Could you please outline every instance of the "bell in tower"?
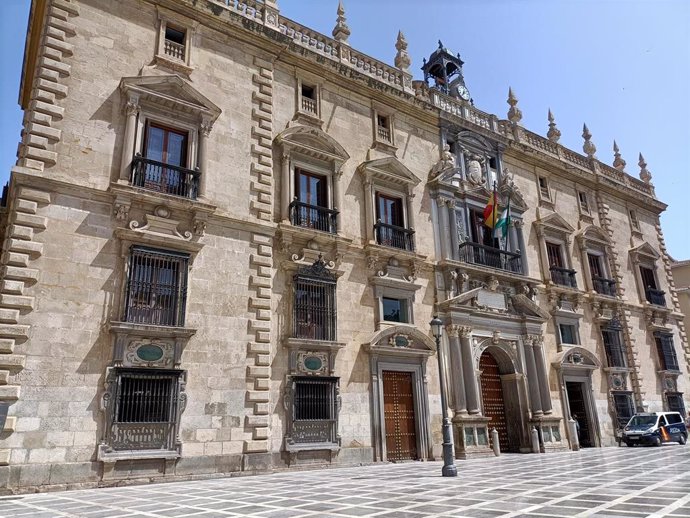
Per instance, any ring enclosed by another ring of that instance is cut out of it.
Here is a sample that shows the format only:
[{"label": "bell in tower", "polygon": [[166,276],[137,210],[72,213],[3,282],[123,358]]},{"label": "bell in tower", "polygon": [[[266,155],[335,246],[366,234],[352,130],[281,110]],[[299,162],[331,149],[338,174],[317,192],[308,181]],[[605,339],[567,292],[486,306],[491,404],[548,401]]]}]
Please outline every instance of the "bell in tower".
[{"label": "bell in tower", "polygon": [[435,82],[435,88],[453,97],[462,99],[466,101],[470,101],[470,94],[465,84],[462,69],[464,63],[461,59],[459,53],[455,56],[439,41],[439,47],[430,56],[428,62],[425,58],[422,68],[425,82],[429,85],[429,78],[433,78]]}]

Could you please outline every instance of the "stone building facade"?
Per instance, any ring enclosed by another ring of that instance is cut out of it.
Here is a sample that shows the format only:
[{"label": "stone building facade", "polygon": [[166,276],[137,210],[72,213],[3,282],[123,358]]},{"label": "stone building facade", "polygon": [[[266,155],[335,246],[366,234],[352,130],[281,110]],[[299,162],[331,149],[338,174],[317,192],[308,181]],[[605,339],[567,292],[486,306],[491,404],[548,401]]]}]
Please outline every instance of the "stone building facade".
[{"label": "stone building facade", "polygon": [[[566,420],[579,419],[582,446],[613,445],[617,428],[633,411],[681,408],[687,400],[690,355],[658,217],[666,206],[656,199],[643,158],[639,180],[627,174],[619,154],[612,168],[598,160],[587,128],[583,156],[562,146],[552,117],[547,139],[522,128],[517,100],[510,92],[508,120],[475,109],[462,76],[462,61],[440,44],[423,66],[424,80],[413,80],[405,37],[399,33],[394,67],[351,49],[342,5],[331,39],[284,17],[274,1],[193,0],[33,0],[19,101],[25,112],[20,148],[2,210],[3,247],[0,304],[0,407],[7,415],[0,440],[0,479],[9,492],[324,465],[439,458],[441,438],[436,343],[427,323],[437,314],[446,324],[441,339],[457,458],[490,453],[490,429],[498,429],[502,451],[530,452],[532,429],[538,432],[541,452],[574,446]],[[494,238],[481,218],[493,191],[501,211],[509,205],[512,222],[505,237]]]}]

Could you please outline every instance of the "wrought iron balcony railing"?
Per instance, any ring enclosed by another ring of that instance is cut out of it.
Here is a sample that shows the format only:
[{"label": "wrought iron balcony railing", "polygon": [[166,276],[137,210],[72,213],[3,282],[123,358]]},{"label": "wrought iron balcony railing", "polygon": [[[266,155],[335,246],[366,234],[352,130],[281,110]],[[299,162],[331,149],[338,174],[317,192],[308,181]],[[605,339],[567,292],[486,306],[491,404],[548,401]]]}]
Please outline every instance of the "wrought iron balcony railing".
[{"label": "wrought iron balcony railing", "polygon": [[414,230],[383,223],[379,221],[374,226],[376,242],[381,245],[408,251],[414,252],[415,248],[414,239]]},{"label": "wrought iron balcony railing", "polygon": [[197,198],[200,176],[200,172],[156,161],[137,155],[133,160],[130,182],[133,186],[142,187],[146,189],[186,198],[193,199]]},{"label": "wrought iron balcony railing", "polygon": [[648,287],[645,291],[646,298],[648,302],[655,305],[662,306],[666,306],[665,296],[665,292],[660,290]]},{"label": "wrought iron balcony railing", "polygon": [[515,273],[522,274],[521,256],[519,253],[500,250],[483,244],[470,242],[466,242],[459,245],[459,260],[463,262],[475,264],[503,270]]},{"label": "wrought iron balcony railing", "polygon": [[333,234],[337,234],[337,217],[339,213],[337,210],[308,204],[294,200],[289,207],[291,223],[296,226],[310,228]]},{"label": "wrought iron balcony railing", "polygon": [[595,291],[600,294],[610,296],[616,296],[616,281],[609,279],[601,277],[593,276],[592,279],[593,286]]},{"label": "wrought iron balcony railing", "polygon": [[550,267],[551,277],[552,281],[556,284],[573,288],[577,288],[576,277],[575,278],[576,270],[553,266]]}]

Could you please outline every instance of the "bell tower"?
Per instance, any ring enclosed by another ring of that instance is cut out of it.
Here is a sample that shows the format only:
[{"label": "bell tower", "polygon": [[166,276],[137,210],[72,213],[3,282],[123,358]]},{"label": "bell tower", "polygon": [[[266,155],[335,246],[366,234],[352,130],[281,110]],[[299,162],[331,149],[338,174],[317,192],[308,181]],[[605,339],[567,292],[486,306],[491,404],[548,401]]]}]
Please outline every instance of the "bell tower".
[{"label": "bell tower", "polygon": [[434,87],[450,96],[461,99],[465,101],[471,101],[470,93],[465,84],[462,69],[464,63],[461,59],[459,53],[455,56],[439,41],[439,47],[431,55],[428,60],[424,59],[422,68],[425,82],[429,85],[429,78],[433,78],[435,82]]}]

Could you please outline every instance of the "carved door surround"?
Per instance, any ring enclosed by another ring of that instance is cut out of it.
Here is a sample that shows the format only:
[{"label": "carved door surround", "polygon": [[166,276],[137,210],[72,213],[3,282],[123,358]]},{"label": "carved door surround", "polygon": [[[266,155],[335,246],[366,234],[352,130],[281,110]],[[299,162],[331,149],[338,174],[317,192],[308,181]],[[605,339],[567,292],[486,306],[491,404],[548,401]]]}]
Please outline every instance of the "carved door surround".
[{"label": "carved door surround", "polygon": [[370,355],[370,368],[372,384],[372,421],[374,456],[375,461],[391,460],[388,455],[386,440],[386,423],[384,393],[384,372],[407,373],[411,376],[412,399],[415,421],[416,451],[418,460],[427,460],[433,458],[430,424],[430,412],[428,401],[427,359],[435,353],[435,345],[429,337],[411,325],[398,325],[389,327],[375,333],[369,342],[363,345]]}]

